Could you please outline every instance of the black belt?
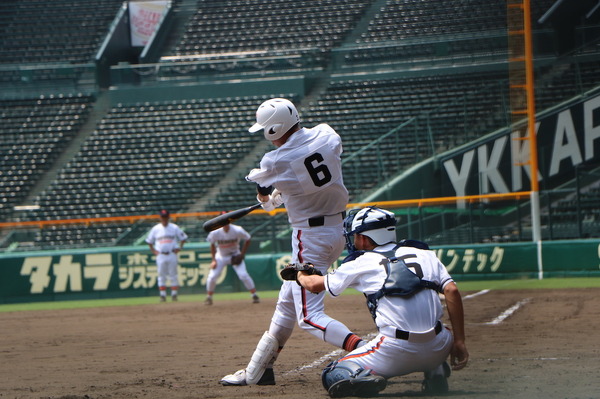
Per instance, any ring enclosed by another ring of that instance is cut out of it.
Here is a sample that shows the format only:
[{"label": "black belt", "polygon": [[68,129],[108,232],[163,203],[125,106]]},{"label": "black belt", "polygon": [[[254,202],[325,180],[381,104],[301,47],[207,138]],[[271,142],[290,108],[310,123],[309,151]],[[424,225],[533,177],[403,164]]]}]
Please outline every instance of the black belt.
[{"label": "black belt", "polygon": [[163,254],[167,255],[171,253],[170,251],[168,252],[161,252],[161,254]]},{"label": "black belt", "polygon": [[[309,218],[308,221],[308,225],[311,227],[316,227],[323,226],[325,223],[325,216],[320,216],[318,217]],[[346,215],[346,211],[342,211],[344,212],[341,212],[342,221],[345,219]]]},{"label": "black belt", "polygon": [[[408,340],[410,335],[410,332],[397,329],[396,330],[396,338],[404,340]],[[435,326],[434,330],[437,336],[441,331],[442,329],[442,323],[438,320]]]}]

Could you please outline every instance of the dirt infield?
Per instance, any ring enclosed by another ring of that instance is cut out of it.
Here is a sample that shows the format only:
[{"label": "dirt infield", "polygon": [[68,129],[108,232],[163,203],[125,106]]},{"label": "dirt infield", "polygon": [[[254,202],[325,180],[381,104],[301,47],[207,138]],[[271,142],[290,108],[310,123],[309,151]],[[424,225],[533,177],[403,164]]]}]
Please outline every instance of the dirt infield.
[{"label": "dirt infield", "polygon": [[[276,363],[277,386],[223,387],[217,383],[222,376],[245,366],[258,340],[268,325],[276,299],[266,299],[256,306],[247,301],[216,302],[212,307],[186,302],[136,306],[73,310],[0,313],[0,398],[274,398],[299,399],[328,397],[320,384],[320,372],[336,349],[297,329]],[[472,399],[528,398],[598,398],[600,393],[600,308],[597,303],[600,289],[573,290],[516,290],[494,291],[471,297],[472,292],[463,292],[466,315],[468,346],[472,359],[467,369],[453,373],[449,381],[451,392],[446,397]],[[327,298],[328,313],[344,322],[357,333],[364,335],[375,330],[361,295],[346,295],[336,299]],[[392,378],[380,397],[422,397],[420,386],[422,374]],[[519,308],[503,320],[503,312],[514,306]]]}]

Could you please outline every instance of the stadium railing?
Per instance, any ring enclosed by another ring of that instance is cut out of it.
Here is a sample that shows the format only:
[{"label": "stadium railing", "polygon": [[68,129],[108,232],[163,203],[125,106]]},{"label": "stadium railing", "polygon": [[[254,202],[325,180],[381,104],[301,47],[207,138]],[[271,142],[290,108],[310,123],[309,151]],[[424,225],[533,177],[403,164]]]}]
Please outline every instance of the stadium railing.
[{"label": "stadium railing", "polygon": [[91,93],[97,91],[97,87],[95,76],[96,67],[93,63],[79,64],[54,64],[23,64],[19,65],[11,64],[0,64],[0,98],[12,99],[41,94],[46,93],[52,94],[79,91]]},{"label": "stadium railing", "polygon": [[270,51],[251,51],[191,56],[167,56],[162,58],[161,62],[144,64],[122,64],[110,66],[111,84],[116,86],[133,84],[146,85],[161,83],[172,84],[176,82],[192,82],[212,79],[215,75],[221,78],[239,76],[246,78],[276,76],[293,73],[298,74],[323,70],[326,65],[325,55],[319,50],[313,48]]},{"label": "stadium railing", "polygon": [[[397,225],[398,237],[422,240],[434,245],[528,241],[532,240],[531,225],[530,191],[508,193],[447,197],[353,203],[349,204],[347,210],[372,205],[391,210],[397,215]],[[573,186],[554,190],[544,190],[540,192],[540,202],[542,209],[542,240],[549,240],[600,237],[600,211],[596,205],[600,200],[600,170],[581,170]],[[4,233],[0,242],[0,251],[7,252],[40,249],[52,249],[118,245],[118,233],[114,241],[98,245],[91,241],[74,245],[56,243],[50,248],[36,248],[26,241],[42,230],[71,226],[92,227],[96,225],[110,225],[123,230],[135,225],[139,232],[148,232],[158,221],[157,215],[130,215],[115,217],[90,218],[0,223],[0,233]],[[290,234],[285,207],[268,213],[260,209],[235,222],[248,230],[253,235],[251,252],[277,251],[289,251]],[[220,211],[172,213],[172,220],[183,228],[189,236],[189,242],[203,242],[208,234],[202,230],[203,222],[219,214]],[[132,245],[144,245],[145,234],[141,234]]]}]

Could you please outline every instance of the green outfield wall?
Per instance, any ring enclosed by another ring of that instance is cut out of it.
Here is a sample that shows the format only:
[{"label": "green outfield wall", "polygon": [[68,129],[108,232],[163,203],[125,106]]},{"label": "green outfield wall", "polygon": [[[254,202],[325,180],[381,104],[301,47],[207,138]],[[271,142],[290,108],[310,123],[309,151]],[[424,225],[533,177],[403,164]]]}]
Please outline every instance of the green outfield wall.
[{"label": "green outfield wall", "polygon": [[[157,295],[157,271],[154,257],[145,246],[135,247],[125,247],[4,254],[0,255],[0,303],[64,300]],[[536,243],[506,243],[435,247],[434,251],[457,281],[518,278],[535,278],[539,276],[538,257],[541,253],[544,277],[565,276],[600,276],[600,240],[570,240],[545,242],[540,251]],[[179,255],[180,293],[204,293],[211,259],[207,244],[189,244]],[[277,290],[280,285],[279,270],[290,261],[290,253],[247,255],[246,262],[249,273],[253,276],[258,290]],[[218,281],[217,292],[236,292],[245,290],[230,265]]]}]

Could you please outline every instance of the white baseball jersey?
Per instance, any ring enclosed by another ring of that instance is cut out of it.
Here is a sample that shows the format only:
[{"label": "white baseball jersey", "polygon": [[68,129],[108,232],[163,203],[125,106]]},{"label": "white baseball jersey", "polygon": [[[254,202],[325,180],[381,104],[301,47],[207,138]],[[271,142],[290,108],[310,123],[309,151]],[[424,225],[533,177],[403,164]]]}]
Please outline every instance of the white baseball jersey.
[{"label": "white baseball jersey", "polygon": [[148,244],[152,244],[156,250],[162,253],[172,252],[174,249],[178,248],[181,241],[187,240],[188,236],[181,230],[179,226],[173,223],[168,223],[166,227],[159,223],[151,229],[146,241]]},{"label": "white baseball jersey", "polygon": [[[384,296],[379,301],[377,309],[375,322],[378,328],[390,326],[401,330],[417,332],[426,331],[434,327],[437,321],[443,317],[443,311],[440,300],[436,291],[429,289],[423,289],[411,296],[400,297],[396,296]],[[367,252],[353,260],[342,264],[337,270],[326,275],[325,282],[325,289],[333,296],[339,296],[348,286],[368,295],[377,292],[383,285],[387,276],[385,267],[382,262],[385,258],[377,252],[385,252],[393,249],[396,244],[388,244],[376,248],[374,252]],[[403,260],[409,268],[413,272],[423,279],[434,282],[443,287],[453,281],[443,264],[438,259],[433,251],[403,246],[396,250],[396,257]]]},{"label": "white baseball jersey", "polygon": [[224,228],[220,228],[209,233],[206,240],[217,247],[217,253],[223,257],[231,256],[239,253],[240,240],[248,241],[251,237],[249,233],[241,226],[231,224],[227,233]]},{"label": "white baseball jersey", "polygon": [[348,192],[343,183],[341,163],[342,144],[340,136],[327,124],[321,124],[313,128],[303,128],[291,135],[285,144],[273,151],[266,153],[261,160],[259,169],[253,169],[245,179],[266,187],[273,186],[281,192],[288,215],[289,222],[294,227],[301,227],[306,225],[307,219],[320,216],[334,215],[344,211],[348,202]]}]

